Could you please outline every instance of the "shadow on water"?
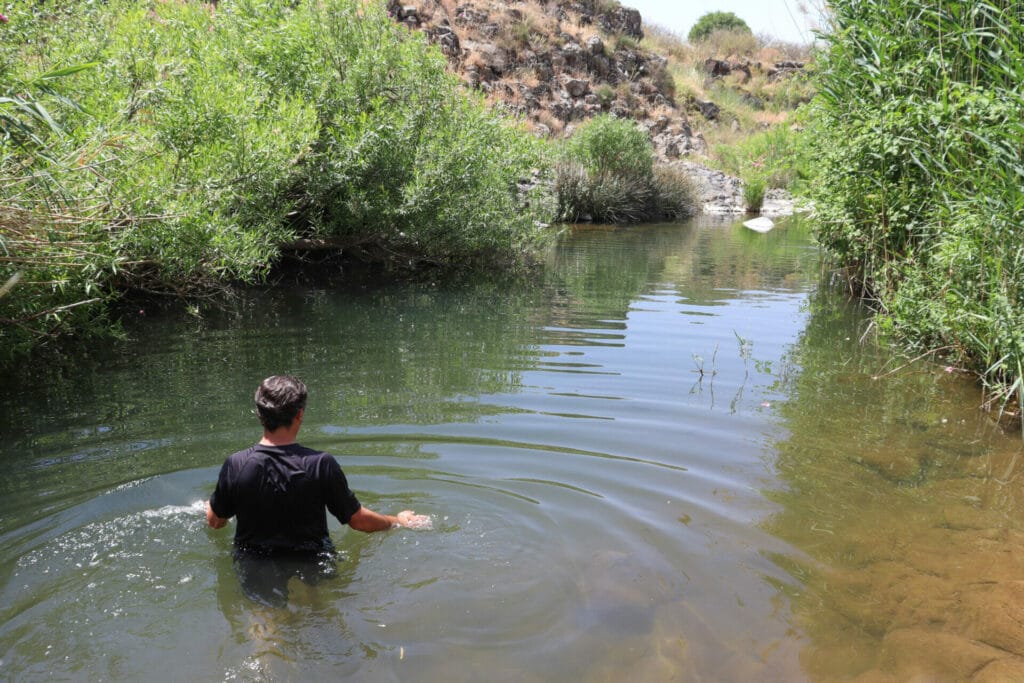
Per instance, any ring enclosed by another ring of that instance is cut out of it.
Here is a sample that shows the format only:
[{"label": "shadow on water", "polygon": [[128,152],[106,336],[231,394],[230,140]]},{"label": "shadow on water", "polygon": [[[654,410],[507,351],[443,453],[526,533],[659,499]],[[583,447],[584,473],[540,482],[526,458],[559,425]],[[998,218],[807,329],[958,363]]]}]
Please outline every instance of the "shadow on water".
[{"label": "shadow on water", "polygon": [[797,368],[780,388],[788,399],[780,408],[788,436],[776,444],[776,467],[786,487],[766,494],[782,508],[762,526],[807,554],[775,557],[798,583],[782,588],[790,596],[799,626],[810,640],[800,659],[812,680],[877,682],[916,681],[1024,681],[1024,539],[1020,482],[1023,449],[1018,436],[1005,434],[979,410],[976,383],[924,362],[898,368],[901,362],[859,342],[868,321],[838,294],[823,287],[811,296],[809,324],[785,361]]}]

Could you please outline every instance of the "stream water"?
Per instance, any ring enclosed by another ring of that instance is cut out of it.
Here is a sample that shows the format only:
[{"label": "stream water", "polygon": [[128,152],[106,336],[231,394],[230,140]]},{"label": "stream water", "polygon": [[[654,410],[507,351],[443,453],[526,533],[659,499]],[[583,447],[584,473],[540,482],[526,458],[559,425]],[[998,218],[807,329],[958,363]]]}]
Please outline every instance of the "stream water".
[{"label": "stream water", "polygon": [[[84,352],[74,365],[22,368],[3,377],[0,512],[0,677],[10,680],[158,681],[268,680],[435,681],[799,681],[1010,680],[1024,673],[1024,554],[1021,550],[1020,437],[1002,433],[981,410],[973,381],[937,366],[895,358],[873,344],[865,313],[829,284],[806,225],[794,221],[762,236],[729,221],[706,219],[685,225],[579,230],[563,239],[544,270],[517,282],[308,285],[248,292],[197,317],[141,310],[126,327],[131,340]],[[251,397],[261,378],[284,371],[301,376],[311,393],[300,441],[336,454],[361,502],[384,513],[410,508],[433,517],[433,530],[364,535],[330,521],[339,559],[319,581],[291,580],[287,606],[265,607],[244,597],[230,559],[232,524],[220,533],[205,528],[203,508],[224,457],[259,438]]]}]

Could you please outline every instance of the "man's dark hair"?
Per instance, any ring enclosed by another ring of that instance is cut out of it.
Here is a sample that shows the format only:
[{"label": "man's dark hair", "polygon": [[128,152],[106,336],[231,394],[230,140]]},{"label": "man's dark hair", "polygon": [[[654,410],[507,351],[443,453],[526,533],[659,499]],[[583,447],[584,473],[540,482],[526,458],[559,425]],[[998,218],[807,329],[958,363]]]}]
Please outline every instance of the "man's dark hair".
[{"label": "man's dark hair", "polygon": [[305,408],[307,400],[307,389],[303,382],[294,377],[286,375],[277,375],[266,378],[260,385],[255,394],[256,411],[261,423],[266,430],[271,432],[281,427],[290,425],[300,410]]}]

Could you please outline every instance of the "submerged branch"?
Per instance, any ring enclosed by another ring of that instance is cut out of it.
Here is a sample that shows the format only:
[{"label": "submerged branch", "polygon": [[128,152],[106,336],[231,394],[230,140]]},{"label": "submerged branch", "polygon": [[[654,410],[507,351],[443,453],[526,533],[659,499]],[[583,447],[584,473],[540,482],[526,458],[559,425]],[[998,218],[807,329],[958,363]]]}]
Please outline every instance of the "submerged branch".
[{"label": "submerged branch", "polygon": [[39,318],[57,314],[78,307],[102,301],[102,299],[97,297],[53,308],[38,312],[20,319],[16,319],[0,317],[0,324],[10,324],[22,326],[26,323]]},{"label": "submerged branch", "polygon": [[894,374],[906,368],[920,360],[929,356],[953,349],[953,346],[945,346],[934,349],[925,352],[905,363],[887,372],[880,374],[872,375],[871,379],[876,380],[884,378]]}]

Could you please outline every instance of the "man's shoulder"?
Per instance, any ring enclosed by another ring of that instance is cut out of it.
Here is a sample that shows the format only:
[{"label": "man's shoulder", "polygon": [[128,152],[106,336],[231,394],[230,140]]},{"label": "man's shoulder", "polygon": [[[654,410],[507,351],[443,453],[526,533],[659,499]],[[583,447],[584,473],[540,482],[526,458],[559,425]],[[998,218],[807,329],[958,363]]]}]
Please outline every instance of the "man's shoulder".
[{"label": "man's shoulder", "polygon": [[302,463],[301,467],[310,472],[317,472],[322,474],[333,470],[340,469],[338,462],[334,455],[328,452],[313,448],[307,447],[297,443],[285,447],[289,458],[298,458]]},{"label": "man's shoulder", "polygon": [[328,452],[302,446],[297,447],[295,453],[300,455],[304,463],[303,467],[309,472],[315,472],[319,476],[334,476],[337,474],[343,474],[339,463],[336,457],[332,454]]},{"label": "man's shoulder", "polygon": [[224,466],[236,469],[240,469],[246,462],[250,460],[253,453],[256,449],[257,445],[253,445],[239,451],[234,452],[225,459]]}]

